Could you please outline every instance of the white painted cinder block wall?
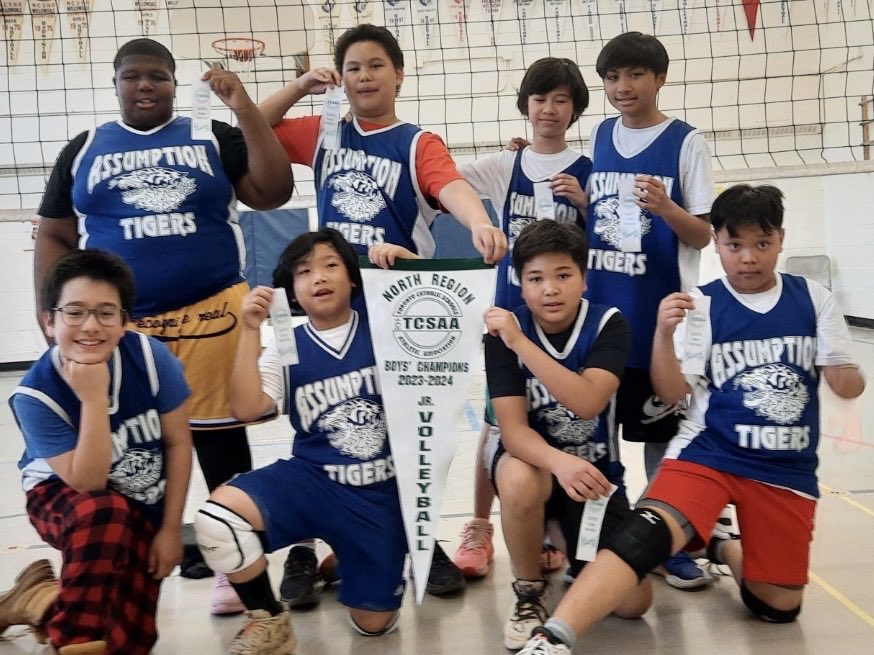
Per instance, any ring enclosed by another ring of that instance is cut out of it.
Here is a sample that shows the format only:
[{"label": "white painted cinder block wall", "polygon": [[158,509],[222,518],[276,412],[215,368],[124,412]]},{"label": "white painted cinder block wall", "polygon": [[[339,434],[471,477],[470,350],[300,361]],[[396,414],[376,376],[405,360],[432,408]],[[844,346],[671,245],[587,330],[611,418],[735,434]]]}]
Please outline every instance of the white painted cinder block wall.
[{"label": "white painted cinder block wall", "polygon": [[[874,320],[874,172],[776,179],[757,179],[754,183],[768,182],[777,185],[786,195],[786,236],[781,268],[786,257],[796,255],[828,255],[831,260],[832,287],[845,314]],[[45,347],[34,317],[32,274],[33,243],[31,239],[31,224],[26,221],[0,223],[0,287],[0,364],[31,361],[37,358]],[[713,247],[709,246],[702,254],[701,281],[705,282],[721,275],[721,268]],[[718,173],[720,189],[742,179],[744,173]]]}]

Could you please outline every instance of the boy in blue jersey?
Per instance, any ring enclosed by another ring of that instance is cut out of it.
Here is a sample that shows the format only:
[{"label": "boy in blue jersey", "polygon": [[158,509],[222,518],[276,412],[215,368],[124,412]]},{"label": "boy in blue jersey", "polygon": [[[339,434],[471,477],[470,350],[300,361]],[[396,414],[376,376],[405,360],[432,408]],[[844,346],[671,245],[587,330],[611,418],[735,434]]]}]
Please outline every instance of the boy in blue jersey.
[{"label": "boy in blue jersey", "polygon": [[[560,223],[572,223],[584,228],[587,199],[583,189],[593,166],[589,159],[568,147],[565,138],[567,132],[589,105],[589,92],[577,65],[569,59],[546,57],[535,62],[528,68],[520,84],[516,105],[519,111],[531,124],[533,135],[530,145],[517,151],[503,150],[459,166],[459,171],[477,192],[491,201],[499,215],[501,228],[507,238],[510,251],[523,228],[537,220],[552,218]],[[488,457],[483,454],[492,449],[500,435],[491,412],[487,411],[477,451],[474,490],[474,516],[463,528],[461,543],[452,560],[469,578],[487,575],[494,550],[492,544],[493,527],[489,520],[494,496],[493,486],[487,475]],[[494,305],[511,311],[523,304],[519,280],[509,253],[499,262]],[[554,570],[563,564],[563,557],[551,547],[544,547],[544,571]],[[536,201],[534,190],[539,187],[537,194],[554,200],[551,207],[541,207]]]},{"label": "boy in blue jersey", "polygon": [[[542,626],[548,615],[543,602],[547,585],[542,576],[539,556],[546,519],[555,519],[560,527],[568,559],[575,559],[585,502],[608,497],[604,522],[594,527],[589,537],[596,541],[609,538],[630,513],[614,426],[610,420],[630,341],[629,326],[618,309],[584,300],[587,247],[584,234],[577,226],[550,221],[537,221],[524,228],[515,243],[512,262],[521,282],[523,305],[512,312],[500,307],[491,307],[484,316],[489,333],[485,346],[487,380],[502,438],[491,466],[501,505],[502,526],[516,581],[512,584],[516,598],[504,629],[504,646],[515,651],[525,645],[533,628]],[[613,610],[622,617],[637,618],[649,607],[652,596],[651,583],[643,578]]]},{"label": "boy in blue jersey", "polygon": [[[392,32],[380,26],[362,24],[347,30],[338,38],[334,50],[334,69],[316,67],[258,104],[292,162],[313,167],[320,225],[337,228],[362,256],[372,246],[387,243],[399,245],[420,256],[432,257],[435,247],[431,226],[441,205],[471,230],[472,244],[489,264],[500,260],[506,252],[506,239],[492,224],[478,196],[458,172],[445,144],[438,136],[397,118],[396,103],[404,77],[404,55]],[[324,94],[327,89],[343,84],[352,119],[340,122],[338,147],[327,148],[320,127],[324,118],[318,115],[284,119],[285,112],[309,94]]]},{"label": "boy in blue jersey", "polygon": [[[621,114],[603,121],[592,130],[590,146],[594,169],[588,183],[589,203],[587,234],[590,246],[587,299],[615,305],[625,314],[632,328],[632,344],[626,369],[617,396],[616,421],[625,440],[643,442],[647,477],[651,480],[678,425],[680,405],[665,403],[653,391],[648,368],[659,300],[671,292],[688,290],[698,283],[699,250],[709,244],[710,230],[708,216],[715,192],[709,149],[702,135],[690,125],[662,113],[657,105],[658,93],[665,82],[669,61],[666,49],[655,37],[630,31],[607,42],[598,57],[595,68],[603,80],[607,99]],[[708,584],[712,579],[682,552],[666,561],[664,569],[659,569],[670,585],[686,590]],[[633,196],[620,197],[623,184],[633,185]],[[623,230],[631,226],[638,239],[623,239]]]},{"label": "boy in blue jersey", "polygon": [[[846,323],[830,292],[814,281],[774,272],[784,236],[782,194],[775,187],[739,185],[724,191],[714,202],[711,215],[716,245],[726,276],[687,293],[670,293],[660,304],[653,346],[652,369],[655,391],[670,403],[691,393],[692,402],[652,486],[616,536],[582,572],[549,621],[527,645],[524,654],[569,655],[577,635],[606,615],[647,572],[678,548],[706,546],[710,560],[730,567],[739,585],[741,599],[754,615],[768,622],[791,623],[801,611],[818,490],[816,473],[819,426],[818,384],[821,375],[838,396],[849,399],[862,394],[866,383],[852,357],[852,343]],[[742,532],[740,539],[728,539],[712,528],[723,505],[734,502]],[[687,361],[703,362],[703,372],[690,370]]]},{"label": "boy in blue jersey", "polygon": [[199,543],[210,566],[226,574],[249,611],[250,620],[231,645],[230,653],[291,653],[296,643],[287,606],[276,600],[268,576],[264,554],[311,537],[322,538],[334,548],[344,570],[339,600],[349,607],[352,626],[363,635],[381,635],[395,627],[404,590],[403,571],[407,548],[369,328],[349,303],[363,289],[355,252],[336,229],[326,228],[299,236],[285,250],[274,273],[274,285],[285,290],[290,302],[305,310],[309,322],[294,329],[299,364],[281,365],[275,345],[260,354],[260,325],[267,316],[274,290],[258,286],[246,296],[243,314],[244,324],[231,381],[232,410],[242,421],[275,408],[287,414],[295,430],[293,457],[237,477],[215,491],[199,512],[195,523]]},{"label": "boy in blue jersey", "polygon": [[[38,211],[42,218],[35,245],[34,273],[36,289],[58,258],[76,248],[99,248],[120,255],[133,270],[138,292],[129,317],[136,329],[162,340],[182,362],[193,393],[190,402],[194,446],[209,490],[238,473],[251,470],[251,457],[245,427],[231,416],[226,388],[237,338],[241,302],[249,288],[240,271],[246,256],[236,208],[238,199],[254,209],[270,209],[287,201],[292,189],[292,177],[282,148],[234,72],[212,69],[202,75],[215,95],[236,114],[237,127],[213,120],[206,136],[192,134],[192,119],[174,114],[176,62],[167,48],[156,40],[141,38],[125,42],[115,55],[113,80],[121,117],[75,136],[63,149],[54,166]],[[224,577],[217,575],[210,609],[215,615],[243,610]]]},{"label": "boy in blue jersey", "polygon": [[[190,394],[179,362],[162,343],[143,334],[126,330],[134,296],[133,274],[122,260],[101,250],[75,251],[61,258],[45,279],[40,308],[44,330],[56,343],[31,367],[9,400],[25,441],[26,449],[19,464],[31,522],[44,541],[63,552],[60,585],[46,562],[22,578],[0,607],[0,628],[23,621],[39,626],[38,636],[49,641],[61,655],[146,655],[158,638],[155,624],[160,583],[182,559],[181,523],[191,466],[191,440],[186,401]],[[30,616],[8,616],[16,606]]]}]

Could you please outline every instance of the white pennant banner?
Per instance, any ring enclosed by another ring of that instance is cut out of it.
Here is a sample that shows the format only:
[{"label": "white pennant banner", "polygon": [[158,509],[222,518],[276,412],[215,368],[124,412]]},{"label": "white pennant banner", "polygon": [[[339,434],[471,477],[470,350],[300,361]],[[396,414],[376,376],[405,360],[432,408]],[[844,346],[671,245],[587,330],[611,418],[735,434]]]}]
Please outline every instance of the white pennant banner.
[{"label": "white pennant banner", "polygon": [[362,276],[374,350],[410,555],[417,603],[421,604],[425,592],[434,546],[434,536],[440,515],[447,472],[455,452],[458,427],[467,401],[474,372],[478,366],[483,330],[483,314],[492,302],[496,277],[495,269],[479,260],[402,260],[391,270],[376,269],[362,258]]}]

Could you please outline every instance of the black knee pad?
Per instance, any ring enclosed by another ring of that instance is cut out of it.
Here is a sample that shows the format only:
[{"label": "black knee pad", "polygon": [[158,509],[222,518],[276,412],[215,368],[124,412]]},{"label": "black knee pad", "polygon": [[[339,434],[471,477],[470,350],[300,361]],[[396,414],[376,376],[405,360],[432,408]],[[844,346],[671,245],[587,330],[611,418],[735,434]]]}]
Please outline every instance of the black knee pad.
[{"label": "black knee pad", "polygon": [[663,517],[651,509],[643,507],[634,510],[613,535],[601,546],[612,551],[634,570],[641,580],[654,568],[665,561],[672,553],[672,538],[670,530]]},{"label": "black knee pad", "polygon": [[789,623],[794,621],[801,611],[801,605],[791,610],[780,610],[772,607],[757,597],[747,588],[745,584],[741,584],[740,589],[741,597],[744,603],[750,611],[758,617],[765,621],[775,623]]}]

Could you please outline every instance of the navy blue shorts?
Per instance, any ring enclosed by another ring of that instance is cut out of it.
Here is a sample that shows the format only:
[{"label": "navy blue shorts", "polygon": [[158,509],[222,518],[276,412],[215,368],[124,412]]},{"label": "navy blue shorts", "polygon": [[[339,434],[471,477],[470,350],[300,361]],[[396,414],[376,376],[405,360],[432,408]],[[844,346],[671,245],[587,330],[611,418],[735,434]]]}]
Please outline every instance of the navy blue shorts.
[{"label": "navy blue shorts", "polygon": [[338,593],[339,601],[350,608],[374,611],[394,611],[400,607],[404,590],[403,574],[407,549],[407,544],[395,481],[381,483],[379,489],[344,485],[331,480],[316,466],[292,457],[288,460],[279,460],[265,467],[235,477],[228,484],[240,489],[252,498],[261,513],[265,526],[265,548],[269,553],[305,539],[320,538],[330,545],[338,557],[343,582]]}]

